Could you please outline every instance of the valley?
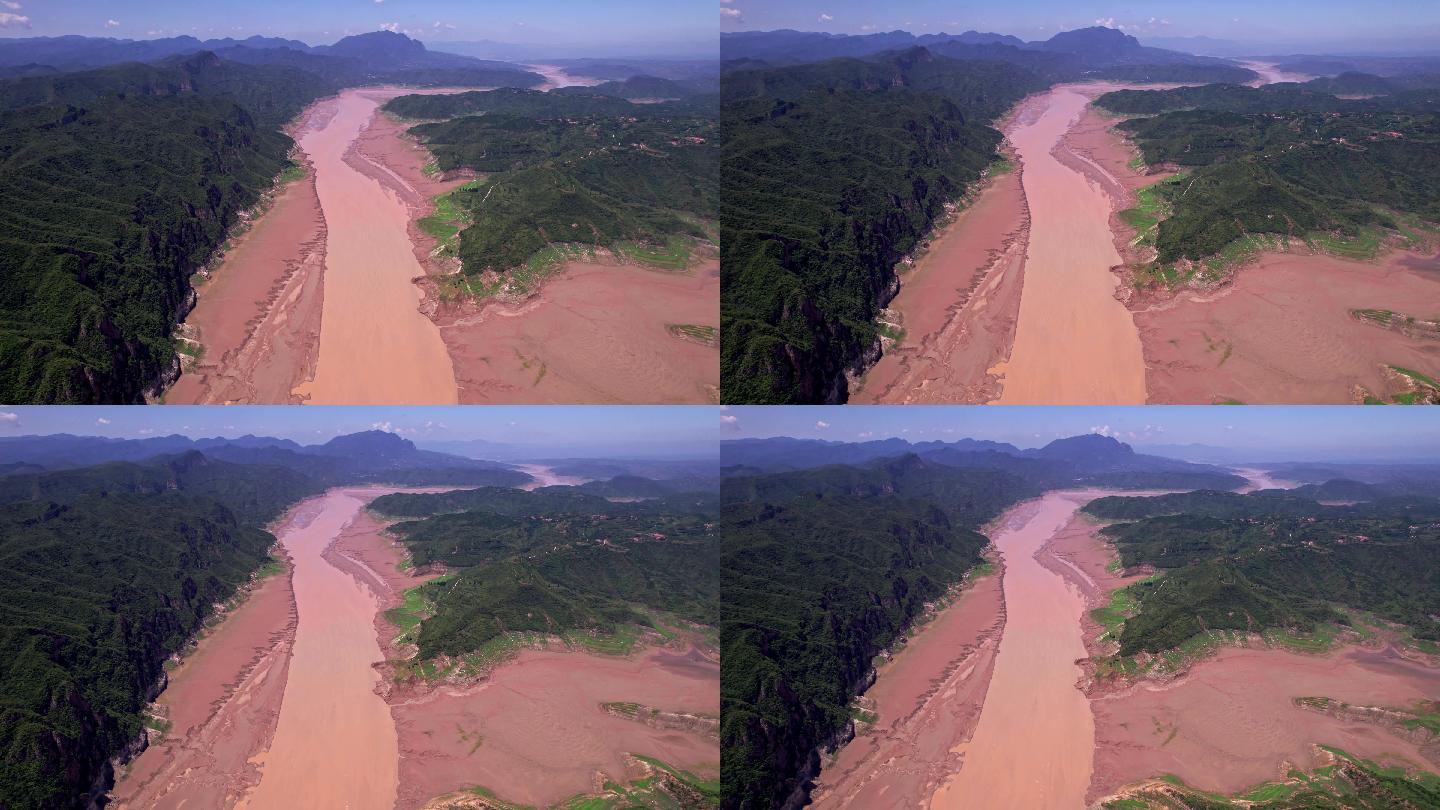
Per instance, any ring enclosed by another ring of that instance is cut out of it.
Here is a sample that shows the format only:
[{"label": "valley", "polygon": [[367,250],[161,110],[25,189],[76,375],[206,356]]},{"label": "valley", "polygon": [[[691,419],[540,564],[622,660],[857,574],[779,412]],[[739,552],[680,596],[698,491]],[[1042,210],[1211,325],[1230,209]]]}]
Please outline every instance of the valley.
[{"label": "valley", "polygon": [[[728,537],[726,659],[743,661],[758,646],[780,674],[749,665],[726,677],[724,740],[735,808],[755,806],[762,771],[778,782],[774,790],[827,809],[865,806],[1114,808],[1239,807],[1264,799],[1266,808],[1311,807],[1300,798],[1358,794],[1361,802],[1429,801],[1439,763],[1427,721],[1440,686],[1432,617],[1436,594],[1427,555],[1438,524],[1434,466],[1353,468],[1371,483],[1339,479],[1332,469],[1250,465],[1213,488],[1173,487],[1183,470],[1094,436],[1063,439],[1033,451],[977,440],[832,442],[785,438],[725,442],[724,506],[739,530]],[[787,621],[776,610],[799,607],[809,592],[825,592],[824,625],[857,628],[860,637],[827,639],[806,614]],[[746,704],[741,686],[749,672],[761,672],[761,688],[796,692],[784,715]],[[781,734],[815,745],[809,757],[789,747],[769,751],[778,767],[748,766],[742,756]],[[1126,489],[1076,486],[1076,471],[1124,465]],[[878,536],[864,532],[866,514],[886,514],[892,529]],[[947,541],[941,514],[984,535],[974,542],[963,529]],[[806,729],[816,716],[834,717],[829,734]],[[816,683],[822,671],[839,675],[827,693]],[[918,502],[935,508],[926,525],[913,509]],[[969,567],[949,561],[973,548],[977,556]],[[744,561],[749,555],[770,561],[774,574]],[[868,617],[862,607],[866,594],[882,600]],[[776,648],[804,651],[794,659],[775,656]],[[867,558],[887,561],[885,571],[867,569]],[[1015,478],[1044,483],[1038,494]],[[1193,464],[1185,475],[1215,474]],[[794,544],[782,556],[772,543]]]}]

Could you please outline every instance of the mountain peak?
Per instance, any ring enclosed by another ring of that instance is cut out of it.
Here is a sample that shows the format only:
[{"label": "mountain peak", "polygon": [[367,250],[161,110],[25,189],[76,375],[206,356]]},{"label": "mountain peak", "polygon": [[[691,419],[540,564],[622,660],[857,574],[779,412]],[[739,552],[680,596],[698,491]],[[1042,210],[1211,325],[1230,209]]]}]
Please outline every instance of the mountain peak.
[{"label": "mountain peak", "polygon": [[321,452],[331,455],[341,455],[362,454],[375,458],[391,458],[416,451],[413,443],[395,434],[379,430],[370,430],[357,433],[335,437],[320,447]]},{"label": "mountain peak", "polygon": [[1096,56],[1134,49],[1141,47],[1137,39],[1116,29],[1100,26],[1091,27],[1058,33],[1044,43],[1045,49],[1089,56]]},{"label": "mountain peak", "polygon": [[1109,458],[1134,455],[1134,451],[1129,445],[1107,436],[1093,433],[1059,439],[1051,442],[1036,452],[1039,456],[1064,459],[1093,461]]}]

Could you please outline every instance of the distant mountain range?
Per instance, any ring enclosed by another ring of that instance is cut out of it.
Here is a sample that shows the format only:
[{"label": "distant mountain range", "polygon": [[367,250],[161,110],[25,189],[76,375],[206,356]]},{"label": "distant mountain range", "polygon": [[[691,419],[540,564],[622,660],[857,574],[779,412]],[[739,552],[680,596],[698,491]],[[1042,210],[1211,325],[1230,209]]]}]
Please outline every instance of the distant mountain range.
[{"label": "distant mountain range", "polygon": [[885,464],[898,458],[913,457],[925,463],[950,467],[989,469],[1007,472],[1039,487],[1052,488],[1074,485],[1096,485],[1126,488],[1197,488],[1232,489],[1245,484],[1245,479],[1222,467],[1136,453],[1129,445],[1105,436],[1092,434],[1056,440],[1040,448],[1023,450],[1006,443],[969,439],[950,442],[935,441],[912,443],[896,438],[857,444],[788,438],[734,440],[721,442],[722,474],[729,477],[815,468],[824,466]]},{"label": "distant mountain range", "polygon": [[[1012,36],[971,31],[956,35],[946,34],[915,35],[904,31],[859,35],[843,35],[787,30],[721,34],[721,54],[727,69],[747,69],[803,63],[843,57],[864,58],[887,52],[919,47],[950,58],[1000,61],[1022,66],[1051,81],[1122,72],[1112,78],[1146,78],[1134,71],[1142,66],[1156,70],[1155,80],[1186,77],[1207,81],[1246,81],[1258,75],[1223,59],[1145,46],[1132,36],[1111,28],[1093,27],[1059,33],[1045,41],[1026,42]],[[1179,72],[1181,67],[1189,67],[1188,73]]]},{"label": "distant mountain range", "polygon": [[304,474],[325,485],[366,481],[385,481],[397,483],[440,482],[518,487],[532,478],[507,464],[418,449],[411,441],[381,430],[338,436],[320,445],[303,446],[291,440],[252,436],[196,439],[177,435],[130,440],[64,434],[0,438],[0,463],[12,467],[11,477],[41,469],[51,472],[119,462],[148,463],[161,459],[196,454],[228,463],[280,467]]},{"label": "distant mountain range", "polygon": [[529,87],[543,83],[543,77],[506,62],[484,60],[456,54],[431,51],[422,43],[397,32],[378,31],[343,38],[332,45],[312,46],[297,40],[255,36],[242,40],[228,38],[204,40],[186,36],[147,40],[129,40],[76,36],[0,39],[0,68],[14,75],[38,75],[96,68],[128,62],[155,62],[209,51],[225,59],[250,64],[284,64],[308,69],[323,76],[354,81],[396,74],[418,75],[415,71],[456,71],[455,79],[468,72],[499,80],[507,86]]}]

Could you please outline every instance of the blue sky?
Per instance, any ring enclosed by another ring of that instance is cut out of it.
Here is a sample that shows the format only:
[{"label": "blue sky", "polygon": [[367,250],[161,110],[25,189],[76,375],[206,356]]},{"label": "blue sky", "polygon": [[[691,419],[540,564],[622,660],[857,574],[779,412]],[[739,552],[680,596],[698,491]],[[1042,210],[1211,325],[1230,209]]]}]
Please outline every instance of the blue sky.
[{"label": "blue sky", "polygon": [[861,441],[893,437],[916,441],[976,438],[1010,442],[1022,447],[1040,446],[1056,438],[1087,433],[1103,433],[1138,446],[1198,444],[1292,454],[1302,452],[1313,458],[1440,458],[1440,408],[1333,406],[1212,406],[1040,407],[811,406],[807,407],[726,407],[720,414],[722,439],[786,436],[842,441]]},{"label": "blue sky", "polygon": [[0,36],[43,36],[73,34],[139,39],[186,34],[203,39],[230,36],[241,38],[256,34],[296,38],[314,44],[327,44],[346,35],[393,27],[428,42],[490,40],[515,43],[592,43],[597,49],[614,44],[670,40],[687,43],[716,38],[716,20],[713,4],[694,0],[378,0],[130,0],[3,0],[0,4]]},{"label": "blue sky", "polygon": [[1149,0],[1145,2],[1117,2],[1077,0],[1009,0],[1005,2],[958,2],[942,0],[721,0],[722,30],[763,30],[781,28],[849,33],[904,29],[915,33],[958,32],[970,29],[1010,34],[1029,40],[1044,39],[1059,31],[1094,25],[1119,27],[1141,39],[1200,35],[1246,41],[1276,41],[1414,38],[1440,33],[1440,4],[1432,0],[1268,0]]},{"label": "blue sky", "polygon": [[60,433],[127,438],[180,434],[195,438],[219,436],[235,437],[247,434],[291,439],[304,444],[319,444],[337,435],[376,428],[396,433],[421,444],[478,439],[536,449],[553,448],[567,452],[590,448],[636,456],[715,454],[717,433],[714,407],[537,406],[519,407],[203,406],[24,406],[0,408],[0,437]]}]

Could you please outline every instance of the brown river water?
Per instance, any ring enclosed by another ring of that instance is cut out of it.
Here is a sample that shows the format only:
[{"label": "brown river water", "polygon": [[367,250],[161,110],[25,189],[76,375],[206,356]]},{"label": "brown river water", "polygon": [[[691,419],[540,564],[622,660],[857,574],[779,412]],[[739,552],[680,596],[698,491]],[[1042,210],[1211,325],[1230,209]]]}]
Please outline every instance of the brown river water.
[{"label": "brown river water", "polygon": [[1026,101],[1007,136],[1023,163],[1023,183],[1031,219],[1017,329],[1009,361],[994,366],[992,373],[1003,375],[1003,389],[998,404],[1144,404],[1146,396],[1144,358],[1139,334],[1131,314],[1115,296],[1119,278],[1111,269],[1122,263],[1110,226],[1111,199],[1104,189],[1058,159],[1053,153],[1096,95],[1110,86],[1060,86]]},{"label": "brown river water", "polygon": [[1088,491],[1084,492],[1052,492],[1012,510],[992,538],[1004,561],[1003,589],[1006,618],[990,683],[973,737],[955,748],[964,765],[940,786],[927,805],[932,808],[1034,808],[1084,808],[1094,758],[1095,728],[1089,702],[1077,685],[1082,673],[1076,662],[1086,657],[1081,619],[1087,604],[1078,589],[1036,559],[1047,543],[1088,500],[1112,493]]},{"label": "brown river water", "polygon": [[396,727],[388,706],[376,691],[380,678],[374,666],[384,659],[373,625],[379,604],[374,594],[350,574],[334,566],[322,556],[325,550],[356,517],[366,500],[342,490],[333,490],[302,505],[278,537],[294,563],[293,583],[299,621],[278,723],[269,749],[256,757],[262,773],[258,787],[237,806],[251,809],[291,807],[389,810],[397,797],[399,752]]},{"label": "brown river water", "polygon": [[458,397],[453,366],[437,325],[419,311],[421,291],[412,280],[425,274],[414,253],[408,232],[409,212],[405,202],[390,189],[348,164],[344,158],[376,113],[381,102],[363,91],[347,90],[311,110],[312,121],[298,142],[314,164],[316,186],[327,229],[320,347],[315,377],[294,390],[312,404],[454,404]]}]

